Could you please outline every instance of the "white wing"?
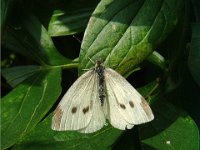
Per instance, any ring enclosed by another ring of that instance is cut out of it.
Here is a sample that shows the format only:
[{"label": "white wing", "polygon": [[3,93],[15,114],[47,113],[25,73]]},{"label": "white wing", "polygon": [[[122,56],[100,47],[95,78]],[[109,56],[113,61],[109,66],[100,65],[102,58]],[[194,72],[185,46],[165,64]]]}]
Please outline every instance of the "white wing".
[{"label": "white wing", "polygon": [[97,99],[95,99],[92,109],[91,108],[92,113],[92,117],[88,125],[89,126],[85,126],[87,127],[80,130],[79,131],[79,132],[84,133],[91,133],[101,129],[105,124],[106,121],[105,116],[103,112],[102,105],[101,107],[100,101],[98,97],[98,93],[97,95]]},{"label": "white wing", "polygon": [[113,126],[120,129],[132,128],[134,124],[139,124],[151,121],[154,117],[150,107],[149,106],[145,100],[120,74],[113,70],[109,68],[105,68],[105,79],[107,92],[109,107],[109,116],[108,118]]},{"label": "white wing", "polygon": [[70,130],[79,130],[85,128],[90,122],[92,118],[92,113],[91,109],[93,109],[95,105],[95,101],[98,101],[98,80],[97,75],[94,70],[89,70],[75,81],[73,85],[71,86],[62,99],[55,111],[52,120],[52,129],[55,130],[61,131]]}]

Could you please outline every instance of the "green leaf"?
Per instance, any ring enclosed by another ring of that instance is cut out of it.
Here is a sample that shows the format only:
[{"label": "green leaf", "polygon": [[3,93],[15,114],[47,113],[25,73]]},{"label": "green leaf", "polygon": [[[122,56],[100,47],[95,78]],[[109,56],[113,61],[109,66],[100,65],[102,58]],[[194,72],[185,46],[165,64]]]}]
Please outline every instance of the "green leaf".
[{"label": "green leaf", "polygon": [[142,140],[143,145],[142,146],[144,150],[152,149],[167,150],[179,150],[177,149],[186,150],[190,149],[195,150],[199,150],[199,133],[198,128],[192,118],[187,114],[184,111],[180,110],[174,106],[169,103],[165,101],[166,102],[161,102],[155,107],[154,105],[154,109],[155,120],[150,124],[153,128],[153,130],[149,131],[144,129],[149,128],[149,126],[140,126],[140,136]]},{"label": "green leaf", "polygon": [[60,10],[56,10],[54,11],[49,24],[48,31],[51,37],[52,36],[58,36],[71,35],[82,31],[85,29],[89,19],[89,18],[91,14],[94,9],[90,8],[88,9],[78,10],[72,13],[73,12],[67,12],[69,13]]},{"label": "green leaf", "polygon": [[151,95],[154,94],[154,96],[158,94],[159,92],[160,91],[155,92],[158,88],[159,87],[159,83],[158,79],[155,80],[150,82],[144,86],[137,89],[139,93],[140,93],[144,96],[142,97],[149,98],[147,97],[151,98]]},{"label": "green leaf", "polygon": [[98,132],[96,132],[92,134],[83,134],[76,132],[70,131],[72,132],[66,132],[68,131],[61,132],[53,131],[51,128],[51,123],[52,115],[49,115],[46,119],[39,124],[38,125],[32,132],[25,137],[24,136],[23,141],[15,145],[13,149],[16,150],[28,149],[33,150],[37,149],[50,150],[57,150],[70,149],[75,150],[79,149],[81,150],[94,149],[99,150],[106,149],[110,149],[112,144],[117,139],[115,138],[119,137],[122,132],[122,131],[113,128],[109,126],[102,129]]},{"label": "green leaf", "polygon": [[191,47],[189,55],[188,62],[189,68],[194,79],[200,87],[200,23],[195,23],[197,24],[193,24],[192,39],[191,43]]},{"label": "green leaf", "polygon": [[89,19],[99,0],[79,0],[67,1],[59,0],[57,1],[37,1],[35,5],[44,6],[42,7],[46,9],[41,9],[41,7],[35,7],[33,8],[37,15],[43,23],[48,29],[48,33],[53,37],[58,36],[71,35],[76,33],[83,32],[85,29]]},{"label": "green leaf", "polygon": [[85,30],[86,27],[89,19],[91,15],[97,4],[98,0],[83,0],[85,1],[79,0],[74,0],[70,2],[68,0],[67,5],[63,6],[65,7],[64,9],[62,5],[62,8],[54,10],[53,14],[50,20],[48,28],[48,31],[51,36],[56,36],[71,35]]},{"label": "green leaf", "polygon": [[18,66],[20,67],[7,68],[2,70],[2,74],[9,84],[13,87],[14,87],[20,83],[36,73],[37,73],[43,69],[39,66]]},{"label": "green leaf", "polygon": [[91,67],[92,63],[87,59],[90,58],[93,60],[100,58],[104,61],[105,65],[110,66],[122,74],[126,74],[130,70],[150,55],[158,44],[165,39],[165,37],[169,34],[179,21],[179,17],[183,9],[184,1],[180,0],[177,1],[169,0],[158,1],[154,0],[136,1],[122,0],[102,0],[97,7],[91,17],[85,33],[81,48],[80,59],[80,65],[79,70],[82,74],[81,69],[85,69]]},{"label": "green leaf", "polygon": [[166,71],[167,69],[167,67],[166,62],[164,57],[157,52],[156,51],[152,51],[154,52],[147,58],[148,61],[159,67],[163,70]]},{"label": "green leaf", "polygon": [[1,114],[2,120],[1,134],[3,138],[1,142],[2,148],[3,149],[7,148],[11,146],[33,129],[36,125],[46,114],[55,102],[60,94],[61,90],[60,84],[61,78],[60,69],[59,68],[46,71],[42,71],[38,74],[28,79],[30,80],[21,84],[6,96],[2,100],[2,109]]},{"label": "green leaf", "polygon": [[26,15],[22,13],[20,16],[16,15],[17,19],[17,20],[12,21],[15,23],[10,23],[11,25],[7,29],[3,38],[3,45],[6,47],[32,59],[41,64],[55,65],[59,65],[67,63],[71,61],[72,60],[67,59],[63,56],[57,51],[51,38],[46,30],[43,26],[37,19],[36,17],[31,14],[27,13]]},{"label": "green leaf", "polygon": [[12,0],[2,0],[1,3],[1,31],[3,29],[8,17],[9,17],[10,13],[10,11],[13,9],[11,9],[13,5],[13,3],[16,1]]}]

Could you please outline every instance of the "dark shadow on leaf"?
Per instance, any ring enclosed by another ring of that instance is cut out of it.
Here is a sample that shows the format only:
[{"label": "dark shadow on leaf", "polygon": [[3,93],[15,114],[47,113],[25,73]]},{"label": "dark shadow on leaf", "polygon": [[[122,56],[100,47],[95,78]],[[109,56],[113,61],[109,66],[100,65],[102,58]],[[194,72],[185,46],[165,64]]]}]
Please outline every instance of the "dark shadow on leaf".
[{"label": "dark shadow on leaf", "polygon": [[50,71],[41,71],[39,72],[35,74],[34,74],[27,79],[23,82],[20,84],[27,84],[33,86],[42,86],[43,82],[44,81],[46,77],[49,72]]},{"label": "dark shadow on leaf", "polygon": [[142,147],[144,147],[141,149],[146,150],[158,150],[148,145],[142,143]]},{"label": "dark shadow on leaf", "polygon": [[139,132],[141,140],[143,140],[154,136],[158,134],[170,126],[180,115],[180,110],[176,108],[171,104],[165,100],[163,99],[158,101],[152,105],[151,106],[152,109],[154,114],[154,119],[153,121],[146,124],[140,125],[139,128]]},{"label": "dark shadow on leaf", "polygon": [[116,141],[112,146],[112,150],[122,150],[120,149],[129,150],[140,150],[141,148],[139,147],[140,143],[138,135],[138,129],[136,125],[135,127],[132,128],[134,129],[124,131],[124,132]]}]

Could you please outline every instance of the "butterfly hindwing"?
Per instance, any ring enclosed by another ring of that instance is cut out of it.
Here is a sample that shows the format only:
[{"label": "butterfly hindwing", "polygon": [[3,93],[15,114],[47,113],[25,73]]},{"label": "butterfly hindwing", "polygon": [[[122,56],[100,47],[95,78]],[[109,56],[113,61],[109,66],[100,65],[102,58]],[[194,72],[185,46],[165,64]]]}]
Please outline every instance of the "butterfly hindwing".
[{"label": "butterfly hindwing", "polygon": [[[105,124],[106,121],[105,116],[103,112],[102,105],[101,107],[100,101],[98,95],[98,93],[96,99],[94,102],[93,106],[91,110],[92,112],[92,116],[90,121],[88,125],[84,128],[79,131],[79,132],[86,133],[91,133],[101,129]],[[98,90],[98,87],[97,88]]]}]

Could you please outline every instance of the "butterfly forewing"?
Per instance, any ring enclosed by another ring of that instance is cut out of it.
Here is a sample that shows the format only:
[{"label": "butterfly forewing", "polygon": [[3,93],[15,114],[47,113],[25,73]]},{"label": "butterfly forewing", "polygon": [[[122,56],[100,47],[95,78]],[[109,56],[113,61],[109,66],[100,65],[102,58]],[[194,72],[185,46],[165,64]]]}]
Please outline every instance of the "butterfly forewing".
[{"label": "butterfly forewing", "polygon": [[97,95],[98,91],[97,84],[98,84],[97,80],[97,76],[94,70],[90,70],[77,79],[64,96],[55,111],[54,114],[52,121],[52,129],[60,131],[67,130],[79,130],[84,128],[89,124],[90,120],[91,122],[93,105],[95,101],[98,101],[98,97]]},{"label": "butterfly forewing", "polygon": [[[124,124],[130,124],[129,128],[131,124],[139,124],[151,121],[154,117],[152,112],[149,106],[142,96],[127,82],[125,78],[123,78],[120,74],[113,70],[109,68],[105,68],[105,73],[106,87],[108,95],[108,100],[110,107],[110,118],[111,124],[119,124],[115,122],[118,122],[120,117],[124,119]],[[118,114],[118,118],[116,114],[116,112]]]}]

